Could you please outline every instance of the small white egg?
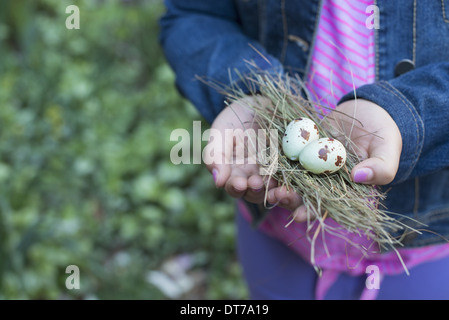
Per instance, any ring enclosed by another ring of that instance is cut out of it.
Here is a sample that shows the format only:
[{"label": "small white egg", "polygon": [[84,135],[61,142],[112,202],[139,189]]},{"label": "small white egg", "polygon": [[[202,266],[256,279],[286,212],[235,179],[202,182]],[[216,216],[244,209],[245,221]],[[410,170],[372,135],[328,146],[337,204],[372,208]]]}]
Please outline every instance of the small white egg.
[{"label": "small white egg", "polygon": [[300,162],[304,169],[316,174],[323,174],[321,173],[329,174],[334,173],[344,166],[347,156],[345,147],[340,141],[330,138],[321,138],[321,139],[313,141],[304,148],[299,157]]},{"label": "small white egg", "polygon": [[299,155],[305,146],[311,142],[319,139],[319,132],[318,128],[315,123],[311,120],[307,118],[299,118],[290,122],[285,131],[282,141],[282,146],[285,156],[291,160],[298,160]]}]

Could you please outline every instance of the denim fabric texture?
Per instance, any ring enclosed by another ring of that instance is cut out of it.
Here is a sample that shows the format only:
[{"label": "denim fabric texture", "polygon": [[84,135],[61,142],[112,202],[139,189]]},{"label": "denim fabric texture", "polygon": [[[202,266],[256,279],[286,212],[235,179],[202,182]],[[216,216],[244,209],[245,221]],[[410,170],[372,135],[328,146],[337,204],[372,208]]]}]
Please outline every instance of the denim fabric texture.
[{"label": "denim fabric texture", "polygon": [[[413,0],[376,0],[380,13],[379,29],[376,29],[376,82],[363,86],[343,97],[342,102],[356,97],[372,101],[385,109],[397,123],[403,139],[403,146],[398,173],[391,184],[382,188],[387,192],[386,206],[393,216],[414,227],[422,230],[422,234],[398,234],[407,248],[445,242],[449,237],[449,0],[421,1]],[[213,88],[196,79],[197,76],[227,84],[238,82],[238,74],[246,74],[250,68],[245,61],[254,61],[259,68],[279,72],[295,72],[305,79],[309,70],[317,24],[321,8],[321,0],[218,0],[214,1],[194,0],[166,0],[166,12],[160,21],[160,41],[166,56],[176,75],[176,84],[181,94],[193,103],[207,122],[211,123],[224,107],[224,97]],[[395,66],[405,59],[410,60],[414,69],[395,77]],[[425,225],[416,223],[406,217],[410,217]]]}]

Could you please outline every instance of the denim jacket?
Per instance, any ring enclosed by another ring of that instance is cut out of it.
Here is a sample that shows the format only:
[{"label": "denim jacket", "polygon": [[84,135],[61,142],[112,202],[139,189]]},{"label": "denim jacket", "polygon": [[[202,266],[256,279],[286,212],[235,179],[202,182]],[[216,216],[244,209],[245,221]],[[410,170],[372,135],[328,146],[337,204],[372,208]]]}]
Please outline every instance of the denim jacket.
[{"label": "denim jacket", "polygon": [[[393,182],[384,188],[387,192],[385,206],[405,223],[422,230],[421,234],[413,233],[403,236],[403,244],[408,247],[414,247],[440,243],[449,239],[449,0],[418,1],[414,0],[377,0],[375,4],[379,9],[379,28],[375,30],[376,81],[356,89],[356,96],[373,102],[384,108],[396,122],[402,135],[403,143],[399,169]],[[160,41],[166,56],[176,75],[176,84],[181,94],[191,101],[210,124],[224,106],[223,97],[214,89],[194,79],[198,75],[224,83],[229,83],[233,77],[237,78],[235,69],[244,74],[249,69],[245,61],[252,60],[261,68],[277,68],[281,70],[293,70],[305,78],[309,70],[321,5],[321,0],[298,0],[294,1],[276,0],[165,0],[167,12],[161,19]],[[341,101],[355,98],[353,93],[348,93]]]}]

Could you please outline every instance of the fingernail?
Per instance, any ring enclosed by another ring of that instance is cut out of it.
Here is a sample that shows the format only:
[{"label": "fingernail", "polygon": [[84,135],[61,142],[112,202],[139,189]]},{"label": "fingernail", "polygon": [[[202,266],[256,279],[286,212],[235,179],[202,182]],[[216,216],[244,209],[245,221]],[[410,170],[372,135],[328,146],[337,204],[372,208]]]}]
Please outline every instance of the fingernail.
[{"label": "fingernail", "polygon": [[374,174],[371,168],[361,168],[356,171],[354,175],[354,182],[358,183],[362,183],[370,180],[373,178]]},{"label": "fingernail", "polygon": [[257,189],[253,189],[254,192],[257,193],[261,192],[263,188],[259,188]]},{"label": "fingernail", "polygon": [[215,183],[217,182],[218,172],[218,170],[217,169],[213,169],[212,172],[213,178]]}]

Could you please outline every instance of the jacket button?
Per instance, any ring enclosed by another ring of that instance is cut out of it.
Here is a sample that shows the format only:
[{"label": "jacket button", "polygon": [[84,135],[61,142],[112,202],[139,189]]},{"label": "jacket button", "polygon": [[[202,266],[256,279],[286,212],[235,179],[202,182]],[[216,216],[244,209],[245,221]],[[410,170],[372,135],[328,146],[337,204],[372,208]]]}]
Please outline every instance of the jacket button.
[{"label": "jacket button", "polygon": [[402,60],[396,64],[394,72],[395,72],[395,77],[397,77],[408,72],[409,71],[413,70],[415,68],[415,64],[411,60],[407,59],[404,59]]}]

